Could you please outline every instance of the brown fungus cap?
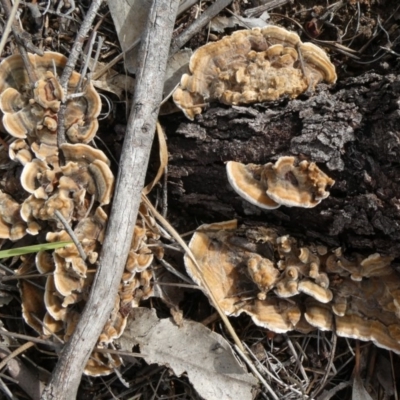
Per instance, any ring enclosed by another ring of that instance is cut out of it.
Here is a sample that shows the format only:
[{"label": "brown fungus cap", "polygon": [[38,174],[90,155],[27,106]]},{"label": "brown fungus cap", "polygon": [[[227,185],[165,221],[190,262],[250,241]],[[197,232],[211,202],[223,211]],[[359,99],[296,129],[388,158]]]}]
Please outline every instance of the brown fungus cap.
[{"label": "brown fungus cap", "polygon": [[252,204],[265,209],[277,209],[280,205],[270,198],[266,193],[267,187],[262,175],[262,166],[258,166],[254,164],[249,164],[247,165],[233,161],[229,161],[226,165],[228,180],[234,190],[243,198]]},{"label": "brown fungus cap", "polygon": [[[65,152],[66,156],[77,161],[70,161],[64,166],[60,168],[64,176],[70,178],[76,185],[75,191],[79,188],[85,189],[89,194],[94,195],[96,200],[102,205],[109,204],[114,186],[114,177],[108,165],[110,160],[102,161],[105,156],[103,152],[95,150],[86,145],[75,145],[63,146],[62,151]],[[73,154],[75,149],[76,146],[76,154]]]},{"label": "brown fungus cap", "polygon": [[297,305],[291,302],[281,299],[271,299],[273,298],[261,301],[257,299],[254,304],[244,306],[243,311],[252,317],[253,321],[258,325],[277,333],[285,333],[294,329],[301,317],[301,312]]},{"label": "brown fungus cap", "polygon": [[[369,320],[363,317],[353,313],[349,313],[342,317],[336,316],[335,320],[336,332],[339,336],[356,339],[367,341],[371,340],[379,347],[396,352],[398,354],[400,354],[400,344],[397,337],[396,339],[392,337],[389,328],[379,321],[373,320]],[[393,326],[391,330],[393,333]]]},{"label": "brown fungus cap", "polygon": [[280,157],[275,164],[270,163],[266,164],[263,173],[268,186],[267,195],[277,203],[282,205],[309,208],[315,207],[324,199],[329,196],[329,192],[325,190],[334,184],[334,180],[330,178],[317,167],[315,163],[306,161],[301,161],[296,167],[296,159],[293,157]]},{"label": "brown fungus cap", "polygon": [[282,205],[309,208],[314,207],[319,204],[322,200],[329,196],[329,192],[325,190],[334,184],[334,181],[325,174],[313,163],[302,161],[296,166],[296,159],[293,157],[280,157],[275,164],[269,163],[264,166],[252,164],[245,165],[240,163],[231,161],[227,163],[227,174],[228,180],[235,191],[246,200],[255,205],[265,209],[274,209]]},{"label": "brown fungus cap", "polygon": [[5,239],[9,239],[15,241],[20,239],[25,236],[27,227],[20,215],[21,205],[16,202],[11,196],[1,191],[0,192],[0,238]]},{"label": "brown fungus cap", "polygon": [[48,335],[56,334],[56,333],[60,332],[64,328],[64,324],[63,321],[58,321],[53,318],[47,311],[46,313],[43,320],[43,334]]},{"label": "brown fungus cap", "polygon": [[49,313],[54,320],[59,321],[65,321],[67,314],[67,309],[62,306],[62,297],[58,291],[56,287],[53,275],[49,275],[47,278],[45,290],[44,300],[47,312]]},{"label": "brown fungus cap", "polygon": [[122,362],[120,358],[116,355],[112,354],[107,355],[97,352],[93,352],[90,357],[84,369],[84,374],[89,376],[96,377],[108,375],[112,373],[117,367],[121,366]]},{"label": "brown fungus cap", "polygon": [[41,143],[39,144],[35,142],[31,144],[31,149],[37,159],[41,160],[47,164],[53,167],[53,169],[58,170],[59,168],[59,157],[58,150],[57,146]]},{"label": "brown fungus cap", "polygon": [[64,297],[68,296],[74,292],[79,292],[83,289],[84,279],[75,275],[77,275],[73,270],[67,263],[65,259],[54,253],[53,255],[55,264],[54,280],[54,284],[59,294]]},{"label": "brown fungus cap", "polygon": [[[324,51],[313,44],[309,43],[303,44],[297,34],[276,26],[267,26],[263,28],[236,31],[231,36],[227,36],[216,42],[206,44],[195,51],[191,57],[189,66],[190,74],[183,74],[179,87],[175,91],[173,95],[174,102],[185,114],[190,119],[194,119],[195,115],[200,114],[204,106],[208,101],[217,100],[227,104],[246,104],[274,100],[285,95],[294,98],[308,89],[314,89],[317,84],[323,80],[333,84],[336,80],[335,68]],[[296,62],[299,58],[303,59],[302,63]]]},{"label": "brown fungus cap", "polygon": [[32,161],[32,153],[29,146],[26,142],[27,141],[20,139],[18,139],[11,143],[9,147],[9,158],[14,161],[19,161],[22,165],[26,165],[28,163]]},{"label": "brown fungus cap", "polygon": [[[21,295],[22,315],[27,324],[39,333],[42,333],[42,326],[40,322],[43,319],[46,312],[46,308],[44,300],[44,295],[43,291],[38,284],[41,280],[35,281],[36,284],[31,283],[29,280],[24,278],[25,279],[20,279],[18,284]],[[17,275],[22,276],[29,274],[31,270],[31,263],[23,262],[21,266],[17,271]]]},{"label": "brown fungus cap", "polygon": [[[38,78],[33,90],[29,90],[29,79],[20,55],[16,55],[6,58],[0,65],[0,108],[3,114],[3,124],[8,133],[19,138],[25,138],[28,134],[33,136],[44,127],[51,130],[57,125],[57,115],[61,103],[64,99],[64,94],[57,77],[61,75],[68,59],[61,54],[53,52],[45,52],[43,56],[28,54],[29,60]],[[82,96],[68,99],[65,116],[66,133],[71,142],[88,142],[95,136],[98,126],[97,118],[101,110],[101,100],[91,82],[84,81]],[[81,77],[77,72],[73,72],[68,83],[68,93],[75,93]],[[50,118],[54,122],[50,123],[46,118]]]},{"label": "brown fungus cap", "polygon": [[63,143],[60,147],[66,161],[66,162],[71,161],[77,162],[79,163],[90,164],[97,160],[100,160],[110,166],[110,162],[109,160],[103,151],[96,149],[91,146],[84,144],[77,144]]},{"label": "brown fungus cap", "polygon": [[186,254],[184,258],[185,266],[187,272],[192,279],[201,287],[203,287],[203,279],[206,281],[213,291],[216,300],[222,309],[227,314],[234,314],[238,311],[235,304],[241,300],[237,295],[237,289],[242,279],[242,274],[236,267],[235,253],[230,251],[230,247],[227,243],[227,239],[230,235],[230,231],[237,228],[237,220],[232,220],[219,223],[207,224],[201,225],[192,236],[189,247],[198,263],[201,271],[198,271],[191,258]]},{"label": "brown fungus cap", "polygon": [[310,325],[323,331],[332,330],[333,326],[333,315],[329,306],[318,302],[314,299],[308,298],[305,303],[306,308],[305,317],[306,320]]},{"label": "brown fungus cap", "polygon": [[321,303],[327,303],[331,301],[333,297],[333,295],[332,291],[319,285],[315,283],[310,280],[302,280],[298,285],[298,289],[299,291],[308,295],[314,298],[320,302]]},{"label": "brown fungus cap", "polygon": [[36,198],[45,199],[48,197],[48,193],[53,191],[54,186],[54,182],[56,179],[56,175],[55,171],[50,169],[48,165],[43,161],[38,159],[34,159],[25,165],[22,172],[20,180],[21,180],[21,184],[25,191],[34,195]]},{"label": "brown fungus cap", "polygon": [[271,260],[262,257],[257,254],[254,254],[248,259],[247,264],[248,271],[252,279],[257,285],[261,292],[261,293],[265,293],[272,289],[278,280],[280,273]]}]

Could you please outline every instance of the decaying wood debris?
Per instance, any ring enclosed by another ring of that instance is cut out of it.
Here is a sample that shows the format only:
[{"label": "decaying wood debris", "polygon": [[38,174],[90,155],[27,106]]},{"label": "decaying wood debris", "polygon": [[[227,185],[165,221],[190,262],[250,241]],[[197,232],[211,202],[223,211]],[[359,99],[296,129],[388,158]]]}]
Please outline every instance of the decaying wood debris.
[{"label": "decaying wood debris", "polygon": [[[272,398],[331,398],[354,382],[353,391],[345,398],[388,398],[396,393],[398,356],[384,351],[400,354],[398,269],[400,209],[398,154],[400,81],[398,11],[366,0],[317,5],[308,1],[219,0],[200,2],[169,0],[154,0],[143,36],[123,48],[129,51],[140,43],[141,55],[129,67],[134,66],[136,90],[129,118],[125,118],[120,102],[129,80],[100,99],[89,76],[104,80],[104,89],[111,88],[113,77],[123,78],[122,54],[108,38],[95,38],[111,17],[95,18],[105,1],[95,0],[86,8],[85,2],[75,0],[42,6],[36,2],[22,5],[22,19],[13,25],[0,68],[0,108],[2,116],[0,160],[6,167],[0,181],[0,235],[2,248],[43,242],[76,241],[58,249],[14,258],[6,265],[0,289],[0,305],[25,321],[17,326],[2,316],[1,337],[22,345],[2,360],[1,367],[30,349],[45,371],[47,388],[28,384],[19,371],[34,376],[22,359],[10,366],[10,374],[23,380],[19,386],[33,398],[60,399],[87,396],[128,398],[137,395],[199,397],[187,383],[187,378],[202,396],[213,398],[213,392],[199,390],[207,376],[193,356],[193,366],[179,360],[180,354],[196,353],[196,346],[205,346],[200,353],[214,368],[215,390],[222,390],[226,381],[239,385],[245,399],[268,395]],[[154,144],[145,195],[165,171],[163,186],[159,182],[149,198],[141,196],[161,100],[165,63],[185,44],[194,51],[188,68],[179,64],[169,77],[160,121],[166,132],[169,160],[159,124],[160,154]],[[369,376],[374,388],[363,386],[362,358],[374,354],[369,371],[388,369],[387,381]],[[69,23],[76,38],[60,50],[51,39],[55,32],[68,32]],[[197,332],[207,336],[210,328],[217,344],[180,339],[179,335]],[[172,351],[149,351],[149,344],[170,339]],[[32,347],[54,351],[51,369]],[[224,356],[235,348],[249,370]],[[171,226],[181,232],[193,230],[188,247]],[[145,369],[141,356],[148,362],[157,362],[167,367]],[[12,13],[10,0],[0,0],[6,17]],[[101,150],[91,146],[100,126]],[[343,338],[371,341],[374,345],[345,342]],[[93,75],[81,77],[76,66],[79,59],[83,76],[89,67]],[[21,335],[22,329],[39,334],[39,338]],[[131,353],[138,344],[150,354]],[[140,324],[142,337],[135,337],[135,324]],[[213,316],[206,297],[220,313]],[[169,330],[158,338],[157,325]],[[106,102],[111,111],[99,119]],[[333,385],[339,374],[346,375],[339,385]],[[177,105],[184,113],[168,115]],[[353,347],[355,351],[355,368],[351,377]],[[178,378],[165,372],[168,367],[177,375],[188,374]],[[231,348],[219,333],[236,343]],[[97,61],[103,57],[107,63],[96,68]],[[0,379],[0,388],[7,393],[7,385]],[[285,366],[291,356],[297,361]],[[276,7],[278,13],[264,13]],[[153,310],[135,308],[140,304]],[[18,279],[13,287],[7,282]]]}]

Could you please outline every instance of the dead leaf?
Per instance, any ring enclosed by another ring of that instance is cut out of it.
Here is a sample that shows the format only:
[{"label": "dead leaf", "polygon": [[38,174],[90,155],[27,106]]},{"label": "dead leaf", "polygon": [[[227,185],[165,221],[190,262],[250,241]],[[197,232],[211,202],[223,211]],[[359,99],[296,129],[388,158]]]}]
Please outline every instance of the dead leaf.
[{"label": "dead leaf", "polygon": [[158,319],[155,310],[144,308],[136,308],[131,311],[130,320],[123,335],[119,340],[122,350],[130,351],[134,345],[139,344],[141,350],[147,363],[154,363],[169,366],[178,377],[186,372],[193,386],[202,397],[207,400],[231,400],[235,399],[250,400],[254,398],[254,388],[258,381],[241,366],[227,341],[221,336],[211,331],[200,323],[189,321],[182,321],[181,328],[174,324],[171,319]]},{"label": "dead leaf", "polygon": [[93,85],[97,88],[105,91],[113,93],[121,100],[123,99],[123,95],[126,91],[126,93],[133,94],[135,86],[135,79],[127,75],[118,74],[112,75],[114,76],[109,76],[109,74],[105,74],[98,80],[92,81]]},{"label": "dead leaf", "polygon": [[355,375],[353,382],[352,395],[352,400],[373,400],[369,393],[367,392],[359,375]]},{"label": "dead leaf", "polygon": [[165,76],[164,88],[163,92],[165,97],[166,96],[171,93],[180,81],[183,74],[189,72],[189,61],[192,54],[192,49],[182,49],[168,59]]},{"label": "dead leaf", "polygon": [[[147,0],[135,0],[113,1],[107,1],[110,12],[113,19],[121,47],[124,52],[128,50],[140,37],[142,35],[147,18],[152,2]],[[131,73],[135,73],[137,66],[137,58],[138,46],[126,53],[125,62],[126,69]]]}]

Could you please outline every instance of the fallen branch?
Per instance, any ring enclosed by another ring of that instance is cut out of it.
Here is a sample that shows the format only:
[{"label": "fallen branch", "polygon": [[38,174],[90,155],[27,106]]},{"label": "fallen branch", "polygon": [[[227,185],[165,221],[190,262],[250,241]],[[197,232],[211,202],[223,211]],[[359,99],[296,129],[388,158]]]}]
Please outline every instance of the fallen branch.
[{"label": "fallen branch", "polygon": [[42,400],[69,400],[75,398],[83,370],[94,346],[112,310],[130,246],[139,206],[151,147],[154,136],[159,107],[162,97],[163,81],[173,27],[179,2],[178,0],[154,0],[140,47],[140,59],[142,64],[137,77],[137,83],[123,147],[112,208],[105,239],[100,257],[100,262],[89,299],[74,333],[62,352],[49,384],[45,389]]}]

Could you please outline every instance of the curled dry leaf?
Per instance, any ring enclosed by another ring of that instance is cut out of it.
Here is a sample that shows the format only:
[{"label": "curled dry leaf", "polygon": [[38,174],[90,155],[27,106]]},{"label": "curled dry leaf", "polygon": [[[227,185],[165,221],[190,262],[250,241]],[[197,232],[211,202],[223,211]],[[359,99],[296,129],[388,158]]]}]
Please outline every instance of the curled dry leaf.
[{"label": "curled dry leaf", "polygon": [[175,90],[173,97],[175,104],[183,111],[187,118],[193,120],[196,115],[201,113],[206,102],[217,100],[229,105],[247,104],[266,101],[275,100],[284,95],[294,98],[308,89],[313,90],[319,82],[335,83],[336,79],[335,67],[330,61],[327,55],[322,49],[311,43],[302,43],[297,34],[276,26],[267,26],[263,28],[255,28],[251,30],[240,30],[216,42],[206,44],[195,51],[191,58],[189,66],[190,74],[183,75],[179,87]]},{"label": "curled dry leaf", "polygon": [[202,398],[209,400],[236,399],[251,400],[253,396],[252,392],[258,381],[240,365],[229,344],[224,338],[197,322],[183,320],[181,325],[177,326],[172,319],[158,319],[155,310],[150,310],[146,308],[137,308],[131,311],[131,316],[124,334],[118,341],[124,351],[131,351],[133,346],[138,344],[145,360],[150,364],[155,363],[168,366],[178,377],[186,372],[189,380]]},{"label": "curled dry leaf", "polygon": [[[352,263],[337,249],[331,250],[312,244],[300,247],[296,239],[287,235],[279,236],[276,231],[263,227],[237,228],[236,220],[200,226],[194,234],[189,245],[202,271],[195,269],[190,257],[185,256],[185,265],[188,273],[200,287],[205,280],[220,306],[226,314],[236,316],[243,312],[249,314],[256,324],[278,333],[296,330],[307,332],[313,329],[328,330],[335,329],[338,336],[371,341],[380,347],[400,353],[400,310],[399,306],[400,294],[400,275],[389,265],[393,258],[376,254],[367,257],[356,254]],[[354,274],[361,278],[355,281]],[[262,249],[262,256],[256,249]],[[201,272],[203,280],[199,277]]]}]

